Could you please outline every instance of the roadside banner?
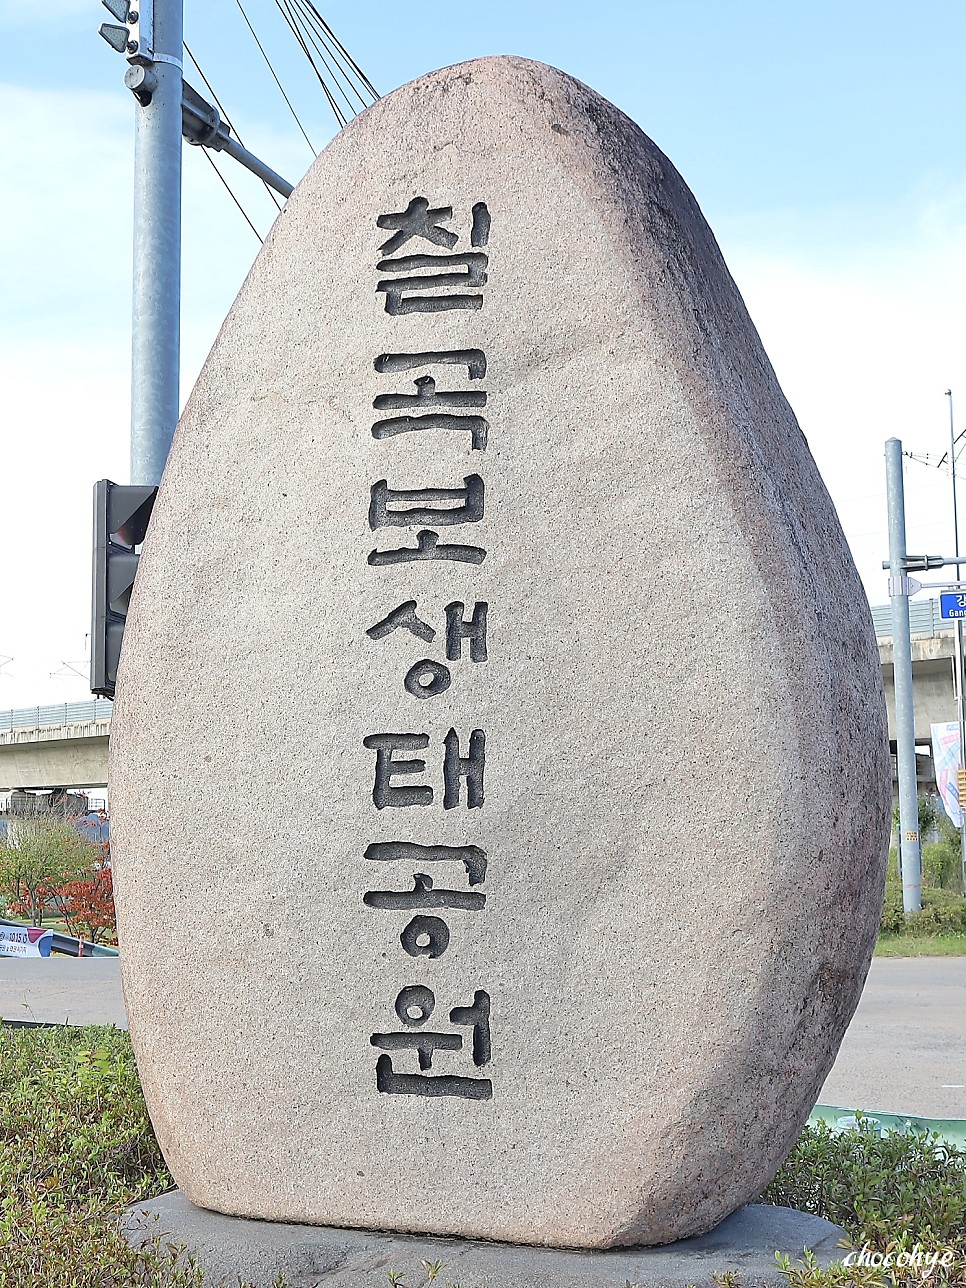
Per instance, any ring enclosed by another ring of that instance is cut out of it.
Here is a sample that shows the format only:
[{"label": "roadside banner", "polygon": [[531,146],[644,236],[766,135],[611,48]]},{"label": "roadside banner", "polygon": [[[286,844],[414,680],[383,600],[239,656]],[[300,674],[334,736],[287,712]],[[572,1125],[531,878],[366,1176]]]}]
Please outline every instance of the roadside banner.
[{"label": "roadside banner", "polygon": [[958,772],[961,768],[959,726],[957,722],[930,724],[934,765],[937,784],[943,806],[949,818],[957,829],[961,827],[962,813],[957,778]]},{"label": "roadside banner", "polygon": [[24,957],[50,957],[52,948],[53,930],[44,930],[37,927],[0,925],[0,955]]}]

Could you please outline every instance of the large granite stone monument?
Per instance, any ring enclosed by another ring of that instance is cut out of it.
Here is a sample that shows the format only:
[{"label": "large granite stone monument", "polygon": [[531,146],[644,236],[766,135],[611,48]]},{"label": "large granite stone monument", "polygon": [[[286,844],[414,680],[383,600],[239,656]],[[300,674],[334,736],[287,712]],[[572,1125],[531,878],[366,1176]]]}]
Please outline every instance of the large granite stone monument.
[{"label": "large granite stone monument", "polygon": [[431,74],[382,100],[336,137],[292,196],[232,308],[179,426],[144,551],[127,631],[112,732],[114,859],[129,1023],[156,1133],[180,1187],[198,1206],[257,1218],[582,1248],[667,1242],[708,1230],[761,1190],[793,1142],[814,1102],[860,994],[875,939],[889,817],[890,776],[878,659],[864,595],[828,495],[705,221],[673,165],[618,109],[560,71],[515,58],[488,58]]}]

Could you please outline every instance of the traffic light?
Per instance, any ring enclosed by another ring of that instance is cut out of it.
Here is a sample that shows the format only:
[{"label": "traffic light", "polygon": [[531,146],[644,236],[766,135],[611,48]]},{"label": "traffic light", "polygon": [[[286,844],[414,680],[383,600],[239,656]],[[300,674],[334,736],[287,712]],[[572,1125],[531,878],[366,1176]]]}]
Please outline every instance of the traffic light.
[{"label": "traffic light", "polygon": [[108,480],[99,480],[94,487],[94,543],[91,692],[100,696],[113,698],[125,620],[139,560],[139,547],[144,540],[158,488],[153,486],[117,485]]}]

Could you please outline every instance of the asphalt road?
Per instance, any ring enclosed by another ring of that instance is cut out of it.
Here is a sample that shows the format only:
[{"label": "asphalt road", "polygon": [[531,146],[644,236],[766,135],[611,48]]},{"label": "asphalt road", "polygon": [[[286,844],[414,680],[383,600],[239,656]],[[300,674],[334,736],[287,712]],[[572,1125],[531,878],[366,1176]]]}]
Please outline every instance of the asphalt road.
[{"label": "asphalt road", "polygon": [[836,1061],[820,1095],[820,1103],[921,1117],[966,1119],[966,957],[874,958],[866,986]]},{"label": "asphalt road", "polygon": [[[966,957],[875,959],[860,1003],[819,1099],[823,1104],[931,1118],[966,1118]],[[46,959],[0,958],[0,1012],[3,1018],[77,1024],[96,1023],[127,1027],[117,959],[79,959],[57,956]]]},{"label": "asphalt road", "polygon": [[53,955],[49,958],[0,957],[0,1014],[5,1019],[28,1021],[79,1024],[105,1024],[128,1028],[121,985],[119,958],[76,958],[64,955]]}]

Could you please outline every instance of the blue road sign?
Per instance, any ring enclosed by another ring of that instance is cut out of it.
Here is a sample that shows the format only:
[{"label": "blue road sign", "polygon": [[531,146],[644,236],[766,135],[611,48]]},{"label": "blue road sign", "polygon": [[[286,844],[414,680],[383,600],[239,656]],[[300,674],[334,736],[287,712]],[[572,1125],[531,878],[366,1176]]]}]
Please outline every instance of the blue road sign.
[{"label": "blue road sign", "polygon": [[941,617],[945,619],[966,619],[966,593],[942,593],[940,597]]}]

